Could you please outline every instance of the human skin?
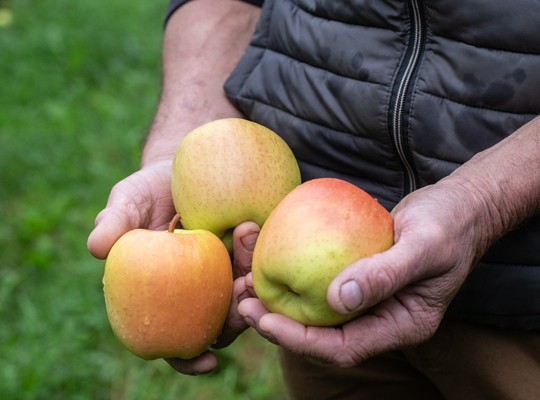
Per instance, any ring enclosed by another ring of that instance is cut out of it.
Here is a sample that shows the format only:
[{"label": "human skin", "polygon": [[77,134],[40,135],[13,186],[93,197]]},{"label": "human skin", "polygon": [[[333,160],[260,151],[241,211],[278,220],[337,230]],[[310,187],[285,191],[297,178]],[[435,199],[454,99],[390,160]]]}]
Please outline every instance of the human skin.
[{"label": "human skin", "polygon": [[[335,278],[327,292],[327,299],[332,308],[339,313],[366,310],[365,314],[338,328],[307,327],[284,316],[269,313],[257,298],[244,299],[239,306],[239,312],[262,336],[297,354],[308,356],[341,367],[353,366],[372,356],[388,351],[417,345],[427,340],[435,333],[449,304],[472,269],[492,243],[527,218],[540,212],[540,117],[537,117],[504,140],[483,152],[479,153],[449,176],[435,184],[418,190],[405,197],[392,211],[395,233],[395,245],[387,251],[353,263]],[[251,276],[247,275],[246,286],[251,286]]]},{"label": "human skin", "polygon": [[[539,211],[540,187],[540,143],[540,119],[535,119],[499,144],[476,156],[450,176],[433,185],[409,194],[393,211],[396,244],[389,251],[354,263],[335,279],[328,290],[328,302],[337,312],[371,309],[357,319],[339,328],[320,328],[306,327],[280,315],[268,313],[258,299],[248,298],[241,301],[238,310],[263,336],[298,354],[308,355],[340,366],[351,366],[379,353],[422,343],[435,332],[449,303],[473,267],[492,242],[521,221]],[[96,257],[104,258],[115,240],[128,230],[140,227],[163,230],[174,213],[170,196],[170,171],[172,155],[183,134],[204,122],[222,117],[239,116],[237,112],[226,100],[221,86],[245,47],[258,16],[258,8],[236,1],[197,0],[189,3],[176,12],[169,22],[165,33],[163,95],[144,151],[141,170],[117,184],[112,190],[106,209],[98,215],[95,229],[89,237],[88,247]],[[236,279],[229,321],[218,345],[229,344],[246,325],[236,312],[237,302],[250,294],[250,275],[244,276],[249,270],[258,228],[252,224],[242,224],[234,231]],[[216,366],[216,359],[210,352],[190,362],[168,360],[180,373],[194,374],[207,373]],[[186,36],[194,34],[194,40],[181,42],[180,31]],[[213,36],[212,29],[220,33]]]},{"label": "human skin", "polygon": [[[135,228],[165,229],[175,213],[171,196],[170,181],[172,160],[177,147],[183,137],[194,128],[212,120],[229,117],[241,117],[240,113],[228,101],[223,90],[223,84],[245,49],[254,31],[260,9],[247,3],[231,0],[198,0],[189,2],[174,13],[166,27],[163,45],[163,86],[159,105],[144,148],[140,170],[116,184],[111,191],[106,207],[97,215],[95,227],[88,239],[88,248],[92,255],[100,259],[106,258],[113,244],[124,233]],[[236,227],[233,239],[235,256],[233,270],[235,278],[243,276],[249,271],[255,235],[259,227],[249,222]],[[243,319],[236,313],[239,300],[247,295],[243,279],[236,279],[233,289],[233,298],[225,328],[214,347],[223,347],[232,342],[247,326]],[[168,359],[169,364],[181,373],[190,374],[202,374],[211,371],[217,364],[216,357],[209,351],[192,360]]]}]

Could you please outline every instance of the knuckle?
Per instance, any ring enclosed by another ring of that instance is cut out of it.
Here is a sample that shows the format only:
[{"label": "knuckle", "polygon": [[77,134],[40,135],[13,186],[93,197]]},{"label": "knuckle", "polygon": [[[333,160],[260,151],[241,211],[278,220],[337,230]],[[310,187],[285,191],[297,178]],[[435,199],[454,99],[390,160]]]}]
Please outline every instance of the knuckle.
[{"label": "knuckle", "polygon": [[379,266],[375,271],[372,279],[368,280],[368,289],[374,302],[378,302],[387,297],[394,292],[399,280],[397,269],[397,267],[391,264],[386,263]]}]

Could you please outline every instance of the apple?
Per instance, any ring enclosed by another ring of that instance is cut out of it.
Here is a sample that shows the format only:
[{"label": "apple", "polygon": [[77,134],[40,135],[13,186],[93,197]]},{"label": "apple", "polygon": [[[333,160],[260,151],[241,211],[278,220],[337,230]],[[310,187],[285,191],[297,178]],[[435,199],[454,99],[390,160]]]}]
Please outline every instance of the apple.
[{"label": "apple", "polygon": [[332,178],[320,178],[303,183],[286,196],[273,211],[262,228],[255,246],[252,264],[252,280],[256,294],[270,311],[288,316],[306,325],[317,326],[332,326],[341,324],[359,315],[357,314],[342,315],[333,311],[327,302],[327,288],[339,272],[355,261],[386,250],[393,245],[393,220],[388,211],[366,192],[344,180]]},{"label": "apple", "polygon": [[252,221],[262,226],[270,213],[285,196],[301,182],[298,164],[290,148],[275,132],[259,124],[240,118],[226,118],[212,121],[202,125],[187,134],[178,147],[173,161],[171,187],[173,200],[176,211],[182,216],[182,226],[186,229],[207,229],[223,239],[231,250],[232,230],[242,222]]},{"label": "apple", "polygon": [[168,230],[160,231],[137,229],[125,233],[113,246],[106,261],[103,281],[106,309],[112,330],[124,346],[138,356],[146,360],[171,357],[189,359],[201,354],[215,341],[221,330],[228,313],[232,295],[232,268],[229,254],[221,240],[209,231],[175,229],[179,216],[172,220]]}]

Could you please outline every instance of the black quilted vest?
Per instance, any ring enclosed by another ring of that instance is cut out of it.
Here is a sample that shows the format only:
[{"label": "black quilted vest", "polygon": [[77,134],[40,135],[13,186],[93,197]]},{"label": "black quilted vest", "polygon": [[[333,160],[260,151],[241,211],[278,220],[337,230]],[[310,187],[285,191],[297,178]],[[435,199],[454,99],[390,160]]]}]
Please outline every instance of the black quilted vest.
[{"label": "black quilted vest", "polygon": [[[256,32],[246,53],[224,87],[229,98],[249,118],[273,129],[286,140],[298,158],[304,180],[325,176],[341,177],[365,189],[391,210],[406,194],[420,187],[437,182],[475,154],[493,145],[540,113],[540,1],[534,0],[266,0]],[[449,310],[449,316],[505,327],[540,329],[540,219],[538,215],[496,244],[471,274]]]}]

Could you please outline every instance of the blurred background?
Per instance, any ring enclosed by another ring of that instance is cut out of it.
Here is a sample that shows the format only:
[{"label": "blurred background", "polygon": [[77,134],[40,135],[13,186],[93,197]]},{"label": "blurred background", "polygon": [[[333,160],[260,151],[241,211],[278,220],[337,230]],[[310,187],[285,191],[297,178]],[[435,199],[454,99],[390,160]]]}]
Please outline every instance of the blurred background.
[{"label": "blurred background", "polygon": [[117,342],[107,322],[101,284],[104,262],[92,258],[86,250],[86,239],[93,226],[95,216],[104,207],[111,186],[138,168],[141,147],[158,99],[160,84],[160,64],[162,25],[167,1],[155,2],[120,0],[71,1],[65,0],[0,0],[0,399],[279,399],[284,397],[275,347],[251,332],[244,334],[230,347],[218,352],[220,363],[218,370],[205,377],[189,377],[178,374],[162,360],[144,361],[132,355]]}]

